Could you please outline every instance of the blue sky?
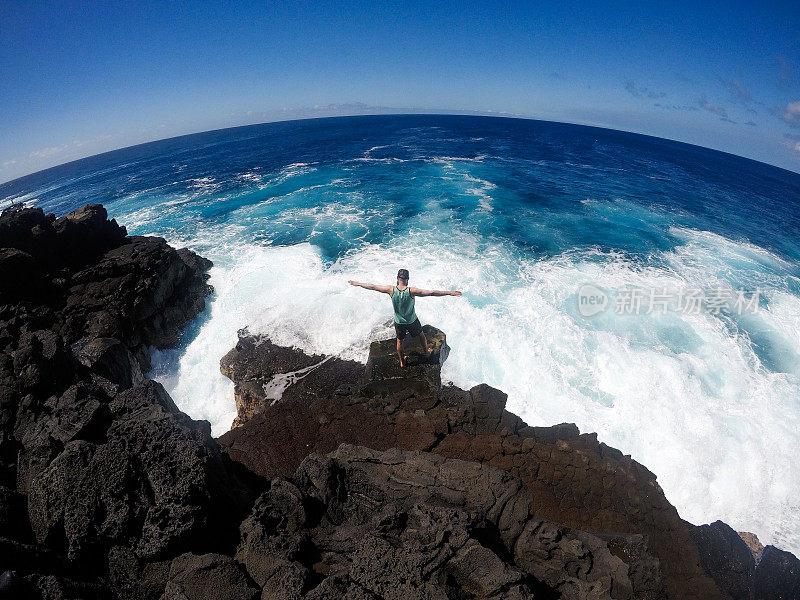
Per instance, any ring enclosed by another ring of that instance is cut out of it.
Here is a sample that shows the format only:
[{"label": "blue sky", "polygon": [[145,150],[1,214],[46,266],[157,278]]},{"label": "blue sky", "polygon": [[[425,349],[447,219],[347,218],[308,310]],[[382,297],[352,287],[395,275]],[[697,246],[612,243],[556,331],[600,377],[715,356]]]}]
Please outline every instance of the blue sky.
[{"label": "blue sky", "polygon": [[800,3],[625,2],[483,3],[455,2],[279,2],[240,4],[225,2],[169,2],[103,3],[0,1],[0,181],[110,149],[186,133],[280,119],[369,112],[426,111],[496,113],[603,126],[689,142],[734,153],[800,172]]}]

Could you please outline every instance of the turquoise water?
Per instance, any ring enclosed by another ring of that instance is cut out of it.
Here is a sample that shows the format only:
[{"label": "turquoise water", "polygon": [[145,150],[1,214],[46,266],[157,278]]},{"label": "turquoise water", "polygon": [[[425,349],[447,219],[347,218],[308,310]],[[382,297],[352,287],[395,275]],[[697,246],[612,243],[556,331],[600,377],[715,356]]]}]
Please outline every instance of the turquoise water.
[{"label": "turquoise water", "polygon": [[[87,202],[100,202],[133,234],[160,234],[176,246],[188,246],[215,261],[210,277],[216,292],[177,350],[155,353],[155,373],[186,413],[211,421],[215,435],[227,431],[235,414],[232,384],[218,372],[219,358],[234,345],[239,327],[267,333],[278,343],[365,361],[370,341],[392,335],[390,298],[346,285],[348,279],[389,284],[400,266],[410,270],[412,286],[463,290],[463,297],[420,298],[416,306],[420,320],[445,330],[452,349],[442,377],[464,388],[484,381],[509,393],[508,407],[533,425],[573,422],[648,466],[684,518],[696,523],[719,519],[797,554],[800,549],[800,463],[800,176],[737,157],[664,140],[606,130],[543,122],[471,117],[389,116],[316,120],[247,127],[167,140],[87,159],[0,186],[0,203],[25,202],[62,214]],[[688,290],[719,291],[756,300],[749,310],[680,310],[678,293]],[[615,308],[625,289],[669,291],[669,310],[624,314]],[[608,294],[610,308],[592,317],[581,313],[578,290],[588,283]]]}]

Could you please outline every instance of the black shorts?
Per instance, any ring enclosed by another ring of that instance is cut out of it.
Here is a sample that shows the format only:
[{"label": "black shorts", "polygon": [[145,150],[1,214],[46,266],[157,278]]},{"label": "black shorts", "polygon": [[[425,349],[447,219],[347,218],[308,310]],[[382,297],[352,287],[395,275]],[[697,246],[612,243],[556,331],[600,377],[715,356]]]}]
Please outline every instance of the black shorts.
[{"label": "black shorts", "polygon": [[400,324],[395,322],[394,325],[396,332],[396,337],[401,340],[405,338],[407,333],[413,336],[419,335],[422,331],[422,326],[418,318],[415,321],[409,324]]}]

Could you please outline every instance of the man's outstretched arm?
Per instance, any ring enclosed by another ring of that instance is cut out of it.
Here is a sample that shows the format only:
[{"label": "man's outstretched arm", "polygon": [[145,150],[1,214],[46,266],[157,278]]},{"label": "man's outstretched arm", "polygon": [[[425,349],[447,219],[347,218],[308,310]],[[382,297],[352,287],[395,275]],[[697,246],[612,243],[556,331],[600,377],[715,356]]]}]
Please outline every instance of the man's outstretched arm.
[{"label": "man's outstretched arm", "polygon": [[432,290],[428,290],[416,288],[411,287],[410,290],[410,294],[413,296],[461,296],[463,292],[459,291],[452,291]]},{"label": "man's outstretched arm", "polygon": [[357,282],[353,280],[349,280],[348,283],[351,285],[364,288],[365,289],[377,291],[388,294],[392,291],[392,286],[386,285],[381,285]]}]

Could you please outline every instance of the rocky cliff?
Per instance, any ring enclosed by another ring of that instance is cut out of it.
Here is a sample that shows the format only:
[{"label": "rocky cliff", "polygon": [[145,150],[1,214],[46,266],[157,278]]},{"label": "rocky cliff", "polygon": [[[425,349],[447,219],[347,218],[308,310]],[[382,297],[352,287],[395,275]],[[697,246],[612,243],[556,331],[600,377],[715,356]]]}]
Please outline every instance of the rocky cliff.
[{"label": "rocky cliff", "polygon": [[800,598],[798,559],[767,545],[757,561],[740,537],[721,522],[697,528],[681,520],[647,469],[571,426],[530,427],[505,410],[505,394],[482,384],[468,391],[441,385],[440,367],[449,352],[444,333],[426,328],[437,349],[431,358],[414,355],[408,369],[398,369],[392,340],[373,343],[368,365],[309,355],[242,332],[238,345],[222,360],[222,370],[235,381],[238,416],[235,429],[215,441],[208,424],[183,415],[158,383],[146,379],[150,349],[175,345],[185,325],[205,308],[209,262],[186,250],[176,251],[159,238],[128,236],[99,205],[89,205],[58,219],[37,209],[10,208],[0,215],[0,598],[253,599],[682,598]]}]

